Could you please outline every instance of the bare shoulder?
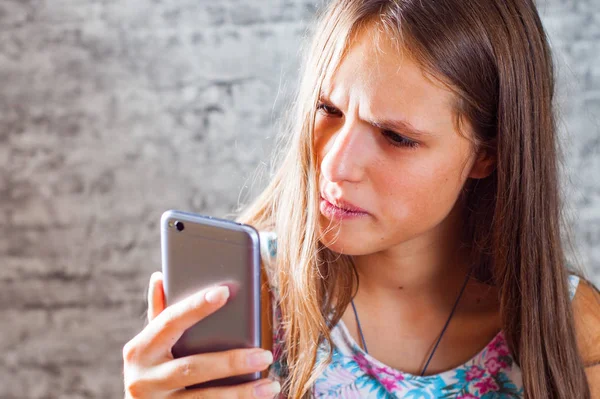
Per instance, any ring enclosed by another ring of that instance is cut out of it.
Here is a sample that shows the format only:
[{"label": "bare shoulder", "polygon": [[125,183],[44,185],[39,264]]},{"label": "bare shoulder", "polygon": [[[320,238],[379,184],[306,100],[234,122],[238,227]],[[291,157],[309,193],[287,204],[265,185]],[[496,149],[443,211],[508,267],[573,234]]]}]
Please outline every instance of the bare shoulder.
[{"label": "bare shoulder", "polygon": [[600,293],[589,283],[582,279],[579,284],[573,300],[573,309],[577,341],[578,347],[586,366],[595,366],[600,368]]}]

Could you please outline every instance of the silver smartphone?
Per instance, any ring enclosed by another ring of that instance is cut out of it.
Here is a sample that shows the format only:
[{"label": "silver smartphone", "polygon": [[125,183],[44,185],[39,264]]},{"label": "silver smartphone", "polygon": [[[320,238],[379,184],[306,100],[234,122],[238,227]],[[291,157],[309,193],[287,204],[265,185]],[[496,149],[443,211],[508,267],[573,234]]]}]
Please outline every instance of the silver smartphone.
[{"label": "silver smartphone", "polygon": [[[161,243],[162,267],[166,305],[169,306],[208,286],[219,285],[227,285],[230,289],[230,296],[227,303],[220,309],[188,329],[172,348],[172,353],[175,358],[202,353],[223,351],[230,349],[260,347],[260,255],[259,234],[253,227],[228,220],[168,209],[161,217]],[[260,372],[222,379],[186,387],[191,388],[237,384],[260,379]]]}]

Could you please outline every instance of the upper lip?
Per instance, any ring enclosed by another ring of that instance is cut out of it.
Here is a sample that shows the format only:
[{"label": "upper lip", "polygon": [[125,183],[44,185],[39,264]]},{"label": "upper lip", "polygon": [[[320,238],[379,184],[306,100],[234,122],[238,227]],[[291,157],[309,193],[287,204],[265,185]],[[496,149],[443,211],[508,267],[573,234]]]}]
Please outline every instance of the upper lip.
[{"label": "upper lip", "polygon": [[321,193],[321,197],[333,205],[344,210],[354,212],[368,213],[367,211],[339,198],[338,199],[334,199],[330,198],[323,193]]}]

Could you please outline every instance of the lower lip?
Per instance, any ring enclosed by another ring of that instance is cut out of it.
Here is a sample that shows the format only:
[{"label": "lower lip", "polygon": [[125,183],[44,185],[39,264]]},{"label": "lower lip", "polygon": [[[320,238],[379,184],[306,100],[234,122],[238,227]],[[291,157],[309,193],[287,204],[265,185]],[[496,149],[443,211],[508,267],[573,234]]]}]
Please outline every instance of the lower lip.
[{"label": "lower lip", "polygon": [[364,212],[351,211],[340,208],[337,207],[321,197],[320,210],[323,215],[330,219],[345,220],[351,219],[355,219],[367,216],[369,214]]}]

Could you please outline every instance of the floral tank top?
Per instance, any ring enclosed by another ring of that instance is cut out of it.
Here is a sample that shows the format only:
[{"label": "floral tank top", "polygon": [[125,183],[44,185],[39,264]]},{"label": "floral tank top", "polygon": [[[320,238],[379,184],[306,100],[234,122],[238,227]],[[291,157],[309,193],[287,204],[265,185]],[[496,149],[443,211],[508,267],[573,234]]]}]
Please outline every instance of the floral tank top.
[{"label": "floral tank top", "polygon": [[[332,345],[332,361],[318,378],[312,388],[312,396],[318,398],[354,398],[453,399],[518,399],[524,397],[521,370],[513,359],[502,331],[497,334],[482,350],[465,363],[455,368],[434,375],[422,376],[414,375],[391,368],[366,353],[355,341],[341,320],[331,331]],[[270,378],[281,380],[286,371],[283,359],[284,332],[280,324],[281,313],[277,304],[276,287],[273,287],[273,330],[274,340],[273,349],[274,361],[269,370]],[[263,260],[273,260],[276,255],[276,236],[270,232],[260,232],[261,252]],[[577,276],[569,275],[569,292],[572,300],[580,280]],[[316,360],[325,359],[327,352],[324,342],[319,348]]]}]

